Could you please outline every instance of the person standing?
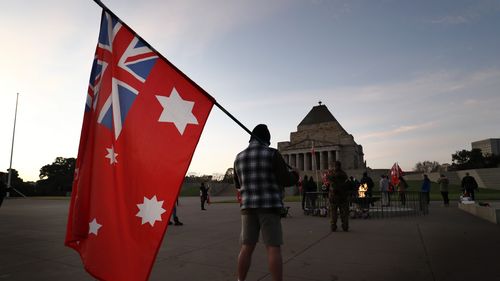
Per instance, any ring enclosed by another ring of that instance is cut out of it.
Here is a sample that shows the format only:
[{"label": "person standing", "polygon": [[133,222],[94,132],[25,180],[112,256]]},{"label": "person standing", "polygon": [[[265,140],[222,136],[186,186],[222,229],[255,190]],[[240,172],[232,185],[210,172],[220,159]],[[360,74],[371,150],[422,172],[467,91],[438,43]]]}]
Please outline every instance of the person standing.
[{"label": "person standing", "polygon": [[389,182],[386,176],[385,175],[381,175],[381,178],[379,182],[379,185],[382,198],[382,207],[386,207],[389,206]]},{"label": "person standing", "polygon": [[208,200],[208,192],[209,188],[206,187],[204,182],[202,182],[200,188],[200,194],[201,206],[201,210],[206,210],[205,205],[205,204]]},{"label": "person standing", "polygon": [[362,185],[366,184],[367,191],[365,193],[366,197],[369,198],[370,205],[373,206],[374,206],[374,204],[372,200],[373,196],[373,193],[374,183],[371,177],[368,176],[367,172],[364,172],[360,182],[361,186]]},{"label": "person standing", "polygon": [[312,176],[310,176],[308,181],[307,188],[307,192],[308,192],[307,196],[308,206],[310,210],[316,210],[316,201],[317,193],[316,195],[317,189],[317,185]]},{"label": "person standing", "polygon": [[329,198],[331,214],[330,226],[333,233],[337,230],[337,223],[339,212],[341,217],[342,229],[347,232],[349,229],[349,224],[348,220],[349,216],[349,199],[353,189],[351,183],[348,178],[347,174],[341,169],[341,162],[337,161],[334,164],[334,169],[330,172],[329,179],[330,184],[329,193]]},{"label": "person standing", "polygon": [[398,191],[402,207],[406,205],[406,191],[408,188],[409,187],[407,182],[406,181],[403,177],[404,176],[399,176],[399,181],[397,185],[397,191]]},{"label": "person standing", "polygon": [[437,181],[438,185],[439,183],[440,190],[441,196],[442,194],[443,202],[444,206],[447,207],[449,206],[449,196],[448,198],[449,189],[448,191],[449,182],[448,178],[443,174],[441,174],[439,179]]},{"label": "person standing", "polygon": [[469,173],[467,172],[465,177],[462,179],[461,184],[463,190],[471,197],[472,201],[476,200],[475,199],[475,190],[478,189],[478,185],[474,177],[469,175]]},{"label": "person standing", "polygon": [[0,173],[0,206],[1,208],[4,199],[6,195],[6,191],[7,187],[2,175],[4,174]]},{"label": "person standing", "polygon": [[428,205],[430,202],[430,198],[431,182],[427,175],[428,174],[423,174],[424,177],[421,188],[422,198],[423,196],[423,202]]},{"label": "person standing", "polygon": [[301,182],[300,183],[302,199],[302,210],[305,210],[306,195],[308,186],[308,178],[305,174]]},{"label": "person standing", "polygon": [[242,198],[241,211],[241,218],[240,251],[238,257],[237,273],[239,281],[244,281],[250,268],[252,255],[259,238],[259,232],[262,236],[262,240],[266,246],[269,268],[273,281],[283,281],[283,264],[281,250],[283,239],[280,214],[283,207],[283,195],[284,187],[291,186],[298,182],[299,176],[296,171],[289,171],[286,164],[278,150],[269,147],[270,143],[270,133],[266,125],[260,124],[253,129],[248,147],[237,155],[234,164],[234,179],[235,187],[240,190]]}]

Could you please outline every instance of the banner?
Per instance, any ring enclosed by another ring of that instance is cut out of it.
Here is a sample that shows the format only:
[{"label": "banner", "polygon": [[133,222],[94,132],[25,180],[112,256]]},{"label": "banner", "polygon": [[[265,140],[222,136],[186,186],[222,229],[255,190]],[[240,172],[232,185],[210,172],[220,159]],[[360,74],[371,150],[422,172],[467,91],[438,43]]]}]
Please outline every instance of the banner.
[{"label": "banner", "polygon": [[187,170],[207,119],[215,100],[152,48],[110,12],[103,11],[98,42],[91,72],[71,199],[65,244],[79,252],[86,270],[94,277],[103,280],[147,280],[168,225],[169,219]]}]

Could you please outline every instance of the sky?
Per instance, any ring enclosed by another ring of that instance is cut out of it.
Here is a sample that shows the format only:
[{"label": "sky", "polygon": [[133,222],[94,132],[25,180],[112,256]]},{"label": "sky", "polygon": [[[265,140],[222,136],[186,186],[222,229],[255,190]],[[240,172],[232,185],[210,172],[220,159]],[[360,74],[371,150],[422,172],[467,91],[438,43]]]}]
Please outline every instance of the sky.
[{"label": "sky", "polygon": [[[321,101],[364,150],[367,165],[372,168],[390,168],[395,161],[405,170],[412,170],[416,163],[425,160],[451,163],[451,154],[463,149],[471,149],[471,141],[500,137],[500,0],[434,0],[430,1],[380,0],[353,1],[291,0],[214,0],[210,1],[180,0],[171,1],[151,0],[133,1],[103,0],[104,4],[169,60],[216,99],[225,108],[250,129],[261,122],[267,124],[271,132],[271,146],[276,147],[278,141],[288,141],[291,133],[311,109]],[[90,72],[99,30],[101,8],[92,1],[25,0],[15,1],[0,0],[0,142],[0,172],[9,168],[16,93],[20,93],[12,166],[26,182],[38,180],[41,166],[53,163],[56,157],[76,157]],[[233,163],[235,155],[247,146],[249,135],[215,106],[205,127],[188,173],[203,174],[223,174]]]}]

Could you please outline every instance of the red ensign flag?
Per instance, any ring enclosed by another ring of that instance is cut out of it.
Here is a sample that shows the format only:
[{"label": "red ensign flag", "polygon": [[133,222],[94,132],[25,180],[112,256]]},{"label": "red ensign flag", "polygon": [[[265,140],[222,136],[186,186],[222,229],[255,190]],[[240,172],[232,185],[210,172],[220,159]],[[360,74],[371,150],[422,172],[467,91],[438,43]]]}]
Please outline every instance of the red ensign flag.
[{"label": "red ensign flag", "polygon": [[391,182],[395,187],[398,183],[399,185],[400,180],[399,177],[404,175],[404,174],[400,167],[397,163],[396,164],[395,162],[390,171],[391,177]]},{"label": "red ensign flag", "polygon": [[210,96],[161,56],[154,51],[131,30],[111,14],[103,11],[99,38],[92,69],[85,110],[68,220],[65,244],[79,252],[86,270],[93,276],[101,280],[147,280],[168,225],[169,218],[196,146],[214,102]]}]

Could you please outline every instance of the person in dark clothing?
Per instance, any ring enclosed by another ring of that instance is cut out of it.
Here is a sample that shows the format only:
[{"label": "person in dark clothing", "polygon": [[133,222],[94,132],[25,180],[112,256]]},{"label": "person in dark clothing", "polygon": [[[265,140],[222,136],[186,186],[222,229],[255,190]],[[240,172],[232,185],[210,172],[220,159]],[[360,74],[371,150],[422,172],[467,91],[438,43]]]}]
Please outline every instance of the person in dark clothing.
[{"label": "person in dark clothing", "polygon": [[448,197],[449,190],[448,185],[449,187],[449,181],[447,177],[443,174],[441,174],[439,179],[437,181],[440,187],[440,191],[443,199],[443,203],[445,207],[448,207],[449,205],[449,195]]},{"label": "person in dark clothing", "polygon": [[349,228],[349,224],[348,220],[349,216],[349,198],[353,188],[349,180],[347,175],[341,168],[341,162],[336,161],[333,169],[328,177],[330,185],[329,192],[329,196],[331,215],[330,226],[331,224],[331,231],[333,232],[337,230],[337,223],[339,212],[340,210],[340,214],[342,225],[342,229],[347,232]]},{"label": "person in dark clothing", "polygon": [[462,179],[461,184],[462,189],[470,196],[473,201],[475,200],[475,190],[479,189],[478,188],[478,185],[474,177],[469,175],[469,173],[467,172],[465,177]]},{"label": "person in dark clothing", "polygon": [[373,193],[374,183],[371,177],[368,176],[367,172],[365,172],[364,171],[363,176],[360,181],[360,185],[366,184],[367,188],[367,190],[365,193],[366,197],[370,199],[369,200],[371,203],[372,208],[374,205],[373,201],[372,203]]},{"label": "person in dark clothing", "polygon": [[421,191],[423,198],[423,202],[428,205],[430,202],[430,198],[431,182],[427,175],[425,173],[424,175],[424,179],[422,183],[421,190]]},{"label": "person in dark clothing", "polygon": [[302,203],[302,209],[304,210],[305,208],[306,194],[308,186],[308,179],[307,175],[304,175],[304,177],[301,183],[301,187]]},{"label": "person in dark clothing", "polygon": [[179,205],[179,201],[177,197],[176,204],[175,204],[172,212],[172,216],[174,220],[174,224],[170,219],[168,224],[171,225],[173,224],[177,226],[182,226],[183,224],[179,219],[177,215],[176,207]]},{"label": "person in dark clothing", "polygon": [[309,193],[307,197],[309,209],[313,209],[313,211],[316,207],[315,202],[316,204],[316,194],[313,193],[316,192],[317,192],[317,185],[312,176],[310,176],[308,181],[307,188],[307,192]]},{"label": "person in dark clothing", "polygon": [[4,181],[2,176],[1,178],[1,172],[0,175],[0,208],[6,195],[6,191],[7,187],[5,182]]},{"label": "person in dark clothing", "polygon": [[206,210],[205,205],[208,199],[208,192],[209,188],[208,188],[204,185],[206,184],[202,182],[200,188],[200,194],[201,206],[201,210]]},{"label": "person in dark clothing", "polygon": [[237,155],[234,164],[234,179],[235,187],[240,190],[242,198],[241,211],[241,218],[240,251],[238,257],[237,276],[239,281],[244,281],[250,268],[252,255],[260,236],[266,247],[269,270],[273,281],[283,281],[283,264],[281,250],[283,242],[283,236],[281,222],[281,212],[284,206],[283,204],[284,188],[295,185],[300,177],[296,171],[290,171],[278,150],[269,147],[270,143],[270,133],[265,124],[259,124],[253,130],[248,147]]}]

